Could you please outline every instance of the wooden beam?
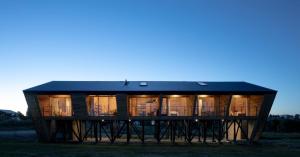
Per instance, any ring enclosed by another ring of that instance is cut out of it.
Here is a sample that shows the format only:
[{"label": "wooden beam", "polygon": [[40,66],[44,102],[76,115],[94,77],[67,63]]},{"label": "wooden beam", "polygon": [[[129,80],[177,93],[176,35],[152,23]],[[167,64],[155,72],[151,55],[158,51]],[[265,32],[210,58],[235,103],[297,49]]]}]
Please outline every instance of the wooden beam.
[{"label": "wooden beam", "polygon": [[142,126],[142,142],[144,145],[145,138],[144,134],[145,128],[144,130],[145,126],[145,122],[143,121],[141,122]]},{"label": "wooden beam", "polygon": [[131,136],[130,125],[130,121],[128,120],[126,121],[127,127],[127,143],[131,142],[130,141]]},{"label": "wooden beam", "polygon": [[98,143],[98,128],[97,121],[92,122],[94,123],[94,133],[95,143]]}]

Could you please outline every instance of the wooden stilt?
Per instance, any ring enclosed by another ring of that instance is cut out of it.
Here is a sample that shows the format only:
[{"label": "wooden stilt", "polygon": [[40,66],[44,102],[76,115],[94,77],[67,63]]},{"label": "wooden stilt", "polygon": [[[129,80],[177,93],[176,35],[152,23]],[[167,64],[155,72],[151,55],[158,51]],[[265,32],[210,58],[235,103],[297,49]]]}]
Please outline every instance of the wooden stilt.
[{"label": "wooden stilt", "polygon": [[102,139],[102,121],[100,121],[99,124],[99,141],[103,140]]},{"label": "wooden stilt", "polygon": [[79,120],[78,122],[79,124],[79,142],[82,143],[83,142],[82,135],[82,121]]},{"label": "wooden stilt", "polygon": [[144,129],[145,125],[144,121],[140,122],[142,123],[142,142],[144,145],[144,138],[145,140],[144,135]]},{"label": "wooden stilt", "polygon": [[130,129],[130,121],[128,119],[127,124],[127,143],[131,142],[130,141],[131,134]]},{"label": "wooden stilt", "polygon": [[160,120],[157,120],[155,124],[156,126],[156,134],[155,132],[156,135],[157,143],[160,143]]},{"label": "wooden stilt", "polygon": [[229,130],[228,125],[228,121],[227,119],[225,123],[225,127],[226,131],[225,129],[226,133],[226,139],[228,142],[228,128]]},{"label": "wooden stilt", "polygon": [[98,124],[97,126],[97,121],[95,121],[94,124],[94,131],[95,143],[98,143],[98,126],[97,128]]},{"label": "wooden stilt", "polygon": [[114,138],[115,140],[114,135],[114,127],[112,119],[110,122],[110,128],[111,138],[110,139],[111,143],[114,143]]},{"label": "wooden stilt", "polygon": [[236,142],[236,121],[235,120],[233,121],[234,125],[234,142]]},{"label": "wooden stilt", "polygon": [[203,123],[203,142],[206,143],[207,129],[207,123],[205,120]]},{"label": "wooden stilt", "polygon": [[201,142],[201,127],[200,122],[197,122],[198,126],[198,142]]},{"label": "wooden stilt", "polygon": [[218,143],[221,143],[222,129],[221,131],[222,127],[222,122],[220,119],[218,122]]},{"label": "wooden stilt", "polygon": [[216,121],[212,120],[212,142],[215,142],[215,122]]}]

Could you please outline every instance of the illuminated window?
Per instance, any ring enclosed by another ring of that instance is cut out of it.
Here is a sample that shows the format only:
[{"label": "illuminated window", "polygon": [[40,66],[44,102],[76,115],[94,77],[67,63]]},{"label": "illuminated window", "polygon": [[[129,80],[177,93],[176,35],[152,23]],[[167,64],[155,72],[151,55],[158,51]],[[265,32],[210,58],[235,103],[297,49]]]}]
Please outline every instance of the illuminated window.
[{"label": "illuminated window", "polygon": [[89,96],[87,100],[87,105],[88,115],[91,116],[99,116],[112,115],[116,115],[117,111],[116,98],[115,96]]},{"label": "illuminated window", "polygon": [[230,106],[230,116],[257,116],[260,110],[261,105],[263,101],[263,96],[259,95],[246,95],[248,96],[240,95],[233,95],[232,98]]},{"label": "illuminated window", "polygon": [[230,108],[230,115],[233,116],[246,116],[248,109],[248,100],[247,96],[234,95],[233,97],[232,95],[232,98]]},{"label": "illuminated window", "polygon": [[72,116],[72,110],[71,101],[71,97],[68,95],[40,95],[39,97],[38,95],[40,109],[43,116]]},{"label": "illuminated window", "polygon": [[192,100],[189,96],[171,95],[172,96],[165,97],[163,98],[162,103],[162,116],[192,116]]},{"label": "illuminated window", "polygon": [[132,116],[156,116],[158,112],[159,106],[159,100],[158,96],[131,96],[129,99],[129,114]]},{"label": "illuminated window", "polygon": [[248,116],[258,116],[261,106],[261,105],[263,102],[263,96],[259,95],[253,95],[249,96],[249,109]]},{"label": "illuminated window", "polygon": [[206,96],[200,95],[198,98],[198,102],[197,104],[196,111],[198,114],[198,116],[206,116],[215,115],[215,104],[214,97],[210,96]]}]

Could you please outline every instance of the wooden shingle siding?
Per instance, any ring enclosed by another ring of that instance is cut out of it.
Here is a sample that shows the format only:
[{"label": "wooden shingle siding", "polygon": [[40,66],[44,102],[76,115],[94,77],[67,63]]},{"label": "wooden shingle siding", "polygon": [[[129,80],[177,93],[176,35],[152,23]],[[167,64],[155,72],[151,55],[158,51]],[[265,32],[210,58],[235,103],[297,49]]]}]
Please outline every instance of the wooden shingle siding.
[{"label": "wooden shingle siding", "polygon": [[73,116],[77,118],[84,118],[88,116],[87,110],[86,99],[86,94],[77,93],[75,94],[71,94],[72,108],[73,112]]}]

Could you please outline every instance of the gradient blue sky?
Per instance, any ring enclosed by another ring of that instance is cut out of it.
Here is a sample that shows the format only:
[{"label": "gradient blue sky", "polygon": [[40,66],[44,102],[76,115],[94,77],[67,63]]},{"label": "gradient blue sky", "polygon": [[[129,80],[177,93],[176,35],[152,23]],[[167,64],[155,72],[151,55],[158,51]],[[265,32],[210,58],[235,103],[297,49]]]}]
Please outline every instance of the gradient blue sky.
[{"label": "gradient blue sky", "polygon": [[22,90],[33,86],[53,80],[125,80],[178,80],[193,81],[197,80],[218,81],[246,81],[279,90],[271,114],[300,114],[300,1],[294,0],[231,0],[227,1],[221,0],[194,1],[158,0],[117,1],[111,0],[103,1],[47,0],[28,1],[24,0],[0,0],[0,108],[5,109],[19,110],[25,112],[27,107]]}]

